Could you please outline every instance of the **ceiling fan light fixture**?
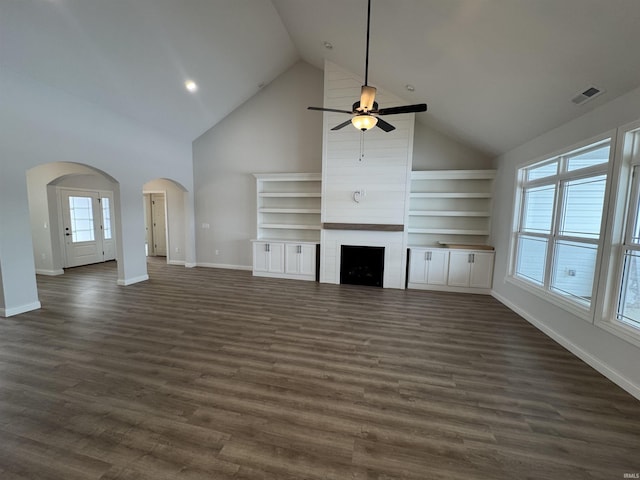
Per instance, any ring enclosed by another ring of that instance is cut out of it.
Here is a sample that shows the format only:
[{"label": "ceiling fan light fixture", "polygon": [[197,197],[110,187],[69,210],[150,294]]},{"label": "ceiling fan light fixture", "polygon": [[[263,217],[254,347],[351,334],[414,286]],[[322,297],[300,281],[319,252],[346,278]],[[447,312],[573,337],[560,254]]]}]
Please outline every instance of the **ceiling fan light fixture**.
[{"label": "ceiling fan light fixture", "polygon": [[378,121],[377,117],[367,114],[360,114],[355,116],[351,120],[352,124],[358,129],[362,131],[368,130],[372,128],[376,125]]}]

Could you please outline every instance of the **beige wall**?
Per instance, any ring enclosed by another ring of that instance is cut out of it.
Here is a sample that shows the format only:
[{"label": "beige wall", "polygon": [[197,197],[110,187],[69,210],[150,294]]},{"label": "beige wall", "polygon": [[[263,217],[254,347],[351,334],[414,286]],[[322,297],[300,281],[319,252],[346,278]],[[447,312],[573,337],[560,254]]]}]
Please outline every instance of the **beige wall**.
[{"label": "beige wall", "polygon": [[[196,255],[198,264],[230,266],[250,266],[252,262],[249,239],[256,237],[256,184],[252,173],[303,172],[321,172],[322,114],[306,110],[307,105],[322,105],[323,89],[323,73],[307,63],[299,62],[193,143],[196,235]],[[208,224],[211,228],[203,228],[203,224]]]}]

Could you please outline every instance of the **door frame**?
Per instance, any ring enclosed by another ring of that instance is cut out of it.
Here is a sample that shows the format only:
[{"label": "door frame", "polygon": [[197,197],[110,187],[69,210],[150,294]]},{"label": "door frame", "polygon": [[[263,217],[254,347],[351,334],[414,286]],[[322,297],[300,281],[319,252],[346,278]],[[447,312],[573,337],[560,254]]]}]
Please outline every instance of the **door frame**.
[{"label": "door frame", "polygon": [[[167,191],[165,190],[153,190],[143,190],[143,201],[146,201],[146,195],[149,195],[149,201],[151,201],[151,194],[160,194],[164,195],[164,200],[165,206],[164,210],[165,222],[165,233],[166,255],[165,257],[168,264],[170,261],[171,247],[169,239],[169,209]],[[156,256],[154,247],[153,255],[149,254],[148,256]],[[152,216],[152,205],[150,205],[150,213]],[[148,223],[152,223],[152,219],[148,219]],[[145,229],[147,226],[145,224]]]},{"label": "door frame", "polygon": [[[60,244],[61,256],[63,263],[63,269],[67,268],[68,262],[65,236],[63,208],[65,208],[62,201],[62,191],[79,192],[86,192],[97,193],[99,197],[108,196],[111,200],[111,225],[115,251],[115,260],[117,261],[118,254],[117,243],[115,237],[115,230],[114,205],[115,192],[108,190],[101,190],[88,188],[66,187],[55,186],[56,193],[58,224],[58,235]],[[102,205],[100,201],[100,217],[102,220]],[[103,236],[103,230],[99,233]]]}]

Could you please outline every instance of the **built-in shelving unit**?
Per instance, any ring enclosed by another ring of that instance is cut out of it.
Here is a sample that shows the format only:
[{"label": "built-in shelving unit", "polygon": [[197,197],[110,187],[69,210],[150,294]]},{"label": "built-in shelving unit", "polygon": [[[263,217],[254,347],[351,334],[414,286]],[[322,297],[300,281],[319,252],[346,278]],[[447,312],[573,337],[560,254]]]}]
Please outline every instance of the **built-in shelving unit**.
[{"label": "built-in shelving unit", "polygon": [[320,242],[320,223],[321,174],[311,173],[284,173],[282,174],[254,174],[257,184],[257,240],[266,240],[299,241]]},{"label": "built-in shelving unit", "polygon": [[490,231],[491,203],[495,170],[443,170],[439,171],[413,171],[411,176],[410,206],[408,224],[409,246],[436,246],[444,243],[455,244],[470,244],[485,245]]},{"label": "built-in shelving unit", "polygon": [[253,241],[253,275],[313,281],[317,278],[317,256],[321,225],[320,221],[321,209],[321,174],[309,173],[283,173],[281,174],[254,174],[257,184],[257,228],[256,237]]}]

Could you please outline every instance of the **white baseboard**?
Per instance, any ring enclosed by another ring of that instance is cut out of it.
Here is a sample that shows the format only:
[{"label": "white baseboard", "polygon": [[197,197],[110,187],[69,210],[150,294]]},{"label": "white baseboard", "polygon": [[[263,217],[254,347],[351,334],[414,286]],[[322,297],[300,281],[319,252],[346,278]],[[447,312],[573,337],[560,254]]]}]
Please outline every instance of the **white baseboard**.
[{"label": "white baseboard", "polygon": [[239,270],[252,271],[252,266],[235,265],[225,264],[211,263],[203,262],[199,262],[195,265],[199,267],[215,268],[228,269]]},{"label": "white baseboard", "polygon": [[496,292],[492,290],[491,295],[500,302],[519,315],[548,336],[568,350],[600,373],[639,400],[640,400],[640,386],[632,382],[618,372],[602,361],[557,332],[528,312],[515,305],[504,297]]},{"label": "white baseboard", "polygon": [[127,279],[118,279],[117,281],[117,285],[124,286],[128,286],[137,283],[149,280],[149,276],[147,274]]},{"label": "white baseboard", "polygon": [[171,265],[184,266],[185,264],[185,262],[184,261],[176,260],[169,260],[168,259],[167,264]]},{"label": "white baseboard", "polygon": [[185,262],[185,268],[193,268],[197,266],[198,265],[194,262]]},{"label": "white baseboard", "polygon": [[40,309],[42,304],[38,301],[28,304],[17,307],[7,308],[0,308],[0,317],[9,317],[30,311]]},{"label": "white baseboard", "polygon": [[36,269],[36,274],[48,276],[56,276],[64,274],[64,270],[63,269],[49,270],[40,269]]}]

